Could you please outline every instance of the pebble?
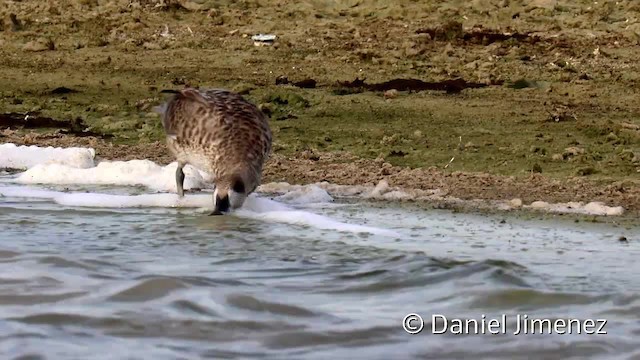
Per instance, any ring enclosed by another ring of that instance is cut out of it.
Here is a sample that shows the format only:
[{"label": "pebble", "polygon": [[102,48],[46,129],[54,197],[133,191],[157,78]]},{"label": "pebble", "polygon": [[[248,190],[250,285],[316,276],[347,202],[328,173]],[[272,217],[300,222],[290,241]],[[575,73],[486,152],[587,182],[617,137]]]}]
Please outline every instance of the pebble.
[{"label": "pebble", "polygon": [[392,99],[397,97],[398,95],[398,91],[395,89],[391,89],[384,92],[384,98],[387,99]]},{"label": "pebble", "polygon": [[22,48],[24,51],[37,52],[52,50],[55,50],[55,46],[53,42],[50,39],[40,38],[39,39],[27,42]]},{"label": "pebble", "polygon": [[514,208],[518,208],[522,207],[523,203],[523,201],[522,200],[518,198],[515,198],[509,201],[509,205]]}]

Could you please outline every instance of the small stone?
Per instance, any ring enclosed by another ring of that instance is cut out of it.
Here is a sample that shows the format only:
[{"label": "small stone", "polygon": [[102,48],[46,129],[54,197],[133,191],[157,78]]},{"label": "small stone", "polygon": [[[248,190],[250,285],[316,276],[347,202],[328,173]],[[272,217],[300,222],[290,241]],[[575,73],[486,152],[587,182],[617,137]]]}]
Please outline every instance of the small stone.
[{"label": "small stone", "polygon": [[581,168],[576,171],[576,175],[581,176],[587,176],[595,174],[598,172],[594,167],[583,167],[585,168]]},{"label": "small stone", "polygon": [[389,187],[389,183],[385,180],[381,180],[372,191],[371,195],[375,196],[379,196],[390,190]]},{"label": "small stone", "polygon": [[533,165],[532,170],[535,173],[542,173],[542,167],[537,163]]},{"label": "small stone", "polygon": [[564,158],[562,154],[557,154],[557,153],[552,155],[552,160],[555,161],[563,161],[564,159]]},{"label": "small stone", "polygon": [[468,142],[464,145],[464,149],[475,149],[478,147],[472,142]]},{"label": "small stone", "polygon": [[629,123],[624,123],[624,122],[620,124],[622,128],[634,130],[640,130],[640,125]]},{"label": "small stone", "polygon": [[144,49],[151,50],[162,50],[162,46],[156,43],[152,42],[146,42],[142,45]]},{"label": "small stone", "polygon": [[612,132],[607,135],[606,140],[609,142],[613,142],[618,140],[618,136],[614,133]]},{"label": "small stone", "polygon": [[44,38],[39,38],[39,39],[27,42],[23,47],[23,51],[38,52],[51,50],[55,50],[55,46],[52,40]]},{"label": "small stone", "polygon": [[387,99],[393,99],[397,97],[398,95],[398,91],[395,89],[391,89],[384,92],[384,98]]},{"label": "small stone", "polygon": [[636,156],[633,151],[634,150],[628,149],[623,149],[618,155],[618,157],[624,161],[628,161],[633,163],[633,160]]},{"label": "small stone", "polygon": [[383,138],[380,142],[381,145],[386,146],[392,146],[398,144],[400,141],[400,137],[398,134],[394,134],[390,136],[383,136]]},{"label": "small stone", "polygon": [[518,208],[522,207],[523,203],[521,199],[517,198],[515,198],[509,201],[509,205],[514,208]]},{"label": "small stone", "polygon": [[443,52],[444,54],[448,56],[452,56],[455,52],[455,51],[451,43],[449,43],[444,47]]},{"label": "small stone", "polygon": [[628,239],[624,236],[620,236],[618,240],[621,242],[628,242]]},{"label": "small stone", "polygon": [[568,157],[580,155],[585,153],[585,151],[583,148],[577,147],[568,147],[567,149],[566,147],[564,154],[562,155],[566,158]]},{"label": "small stone", "polygon": [[314,161],[318,161],[320,160],[320,156],[316,154],[313,150],[307,149],[309,150],[305,150],[301,153],[301,157],[304,159]]},{"label": "small stone", "polygon": [[531,203],[530,207],[536,209],[544,209],[549,207],[549,203],[542,201],[536,201],[532,203]]}]

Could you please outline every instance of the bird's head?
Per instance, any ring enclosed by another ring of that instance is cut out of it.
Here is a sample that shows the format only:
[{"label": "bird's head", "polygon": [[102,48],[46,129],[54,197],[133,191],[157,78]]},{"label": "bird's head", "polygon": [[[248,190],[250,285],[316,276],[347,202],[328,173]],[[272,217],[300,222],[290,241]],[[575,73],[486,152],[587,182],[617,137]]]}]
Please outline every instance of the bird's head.
[{"label": "bird's head", "polygon": [[214,209],[213,213],[217,215],[227,213],[233,209],[240,208],[244,203],[248,195],[246,190],[246,182],[239,176],[235,176],[231,177],[228,177],[216,180],[216,186],[214,192]]}]

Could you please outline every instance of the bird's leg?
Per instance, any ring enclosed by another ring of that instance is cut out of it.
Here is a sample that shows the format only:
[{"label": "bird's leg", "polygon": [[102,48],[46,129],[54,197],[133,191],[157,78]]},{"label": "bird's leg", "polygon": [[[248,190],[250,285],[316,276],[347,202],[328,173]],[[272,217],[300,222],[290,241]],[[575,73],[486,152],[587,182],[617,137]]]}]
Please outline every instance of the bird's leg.
[{"label": "bird's leg", "polygon": [[178,162],[178,165],[176,171],[176,180],[177,192],[180,197],[184,197],[184,191],[183,187],[185,176],[184,171],[183,173],[183,168],[185,164],[181,162]]}]

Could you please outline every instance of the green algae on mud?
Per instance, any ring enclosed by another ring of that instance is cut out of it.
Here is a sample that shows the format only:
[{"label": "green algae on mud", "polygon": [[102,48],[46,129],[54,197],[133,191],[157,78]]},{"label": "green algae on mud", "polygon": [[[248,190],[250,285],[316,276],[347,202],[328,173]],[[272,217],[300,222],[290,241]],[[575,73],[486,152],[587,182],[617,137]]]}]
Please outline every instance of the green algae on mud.
[{"label": "green algae on mud", "polygon": [[[557,178],[580,176],[602,181],[633,179],[640,169],[640,108],[637,101],[638,65],[634,53],[640,28],[636,5],[574,1],[486,1],[474,2],[402,1],[292,2],[271,0],[234,2],[217,1],[66,1],[57,2],[11,1],[1,12],[4,23],[0,38],[4,51],[0,54],[1,112],[37,112],[56,119],[82,118],[93,132],[113,135],[114,143],[127,144],[162,140],[163,134],[159,118],[152,108],[163,100],[159,90],[186,86],[222,87],[240,90],[249,99],[269,110],[275,137],[274,152],[288,156],[309,150],[323,152],[346,151],[367,159],[384,158],[388,163],[414,168],[447,167],[447,171],[484,172],[503,175],[527,176],[534,172]],[[364,77],[371,82],[411,77],[431,81],[460,78],[494,85],[453,94],[435,91],[401,92],[389,98],[378,92],[337,92],[335,83]],[[287,85],[275,85],[278,75],[297,81],[313,77],[319,84],[314,90]],[[255,47],[249,37],[255,33],[274,33],[279,37],[273,46]],[[26,44],[46,38],[55,45],[38,51]],[[536,35],[531,38],[489,35],[515,33]],[[76,92],[52,94],[50,90],[64,86]],[[20,28],[11,27],[10,14],[15,14]]]}]

